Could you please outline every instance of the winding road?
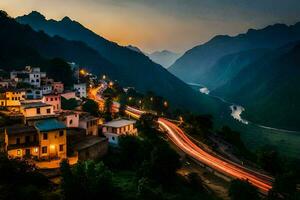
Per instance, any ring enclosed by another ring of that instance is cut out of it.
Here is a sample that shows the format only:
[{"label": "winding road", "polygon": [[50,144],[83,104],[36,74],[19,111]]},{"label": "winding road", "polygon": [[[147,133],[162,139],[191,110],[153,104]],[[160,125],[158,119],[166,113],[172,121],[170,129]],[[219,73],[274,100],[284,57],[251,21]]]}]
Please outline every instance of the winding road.
[{"label": "winding road", "polygon": [[[238,179],[247,180],[253,185],[257,187],[261,192],[266,193],[272,188],[273,177],[264,174],[256,170],[251,169],[239,164],[233,162],[220,156],[213,154],[202,149],[190,140],[186,135],[182,129],[181,129],[175,124],[168,120],[164,118],[159,118],[158,122],[161,128],[166,131],[168,138],[180,149],[188,155],[201,163],[222,174],[229,177]],[[131,116],[135,118],[139,118],[143,114],[147,112],[127,106],[126,109],[126,113]],[[90,90],[89,97],[97,101],[104,101],[100,96],[98,92],[101,88],[101,86]],[[113,109],[118,109],[119,103],[113,103]]]}]

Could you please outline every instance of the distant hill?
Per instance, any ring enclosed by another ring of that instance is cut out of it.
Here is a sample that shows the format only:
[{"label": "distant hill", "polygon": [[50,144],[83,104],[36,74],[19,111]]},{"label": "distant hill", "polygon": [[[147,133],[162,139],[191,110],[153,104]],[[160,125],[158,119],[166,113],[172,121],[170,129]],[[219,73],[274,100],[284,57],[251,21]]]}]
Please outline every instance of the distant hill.
[{"label": "distant hill", "polygon": [[167,50],[162,50],[164,51],[156,51],[150,54],[147,54],[148,57],[153,61],[161,65],[166,68],[167,68],[173,64],[182,54],[172,52]]},{"label": "distant hill", "polygon": [[300,130],[299,118],[300,108],[300,42],[295,42],[267,53],[262,57],[243,67],[243,69],[233,78],[224,85],[216,89],[213,93],[240,104],[244,105],[246,109],[245,117],[250,120],[265,125],[288,129]]},{"label": "distant hill", "polygon": [[[147,57],[141,54],[106,40],[85,28],[77,22],[75,22],[66,17],[60,21],[46,20],[44,16],[36,12],[34,12],[22,18],[34,25],[21,25],[11,18],[6,17],[2,15],[0,22],[0,42],[7,45],[6,47],[2,46],[2,48],[11,48],[13,53],[14,47],[25,47],[37,52],[44,57],[50,58],[59,57],[69,61],[78,63],[97,75],[107,74],[112,78],[117,80],[124,86],[131,86],[142,92],[151,91],[170,100],[170,103],[184,109],[192,109],[198,111],[203,110],[203,104],[201,107],[201,96],[199,95],[188,86],[159,65],[154,63]],[[45,33],[48,33],[54,37],[51,37]],[[21,21],[22,17],[17,20]],[[30,26],[34,27],[35,31]]]},{"label": "distant hill", "polygon": [[259,30],[249,29],[246,33],[233,36],[220,35],[201,45],[195,47],[189,50],[170,67],[169,71],[186,82],[191,82],[200,83],[206,85],[208,81],[212,82],[215,81],[207,76],[210,71],[223,56],[253,49],[274,49],[293,41],[300,40],[300,23],[290,26],[283,24],[276,24]]}]

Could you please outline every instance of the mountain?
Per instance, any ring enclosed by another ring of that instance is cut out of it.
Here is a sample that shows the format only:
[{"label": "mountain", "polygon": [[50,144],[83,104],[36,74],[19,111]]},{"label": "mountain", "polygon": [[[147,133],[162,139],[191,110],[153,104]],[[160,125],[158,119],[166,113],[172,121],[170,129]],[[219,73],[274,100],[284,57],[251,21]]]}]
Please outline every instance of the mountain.
[{"label": "mountain", "polygon": [[[69,61],[77,63],[81,66],[83,66],[93,73],[99,75],[106,74],[113,79],[117,79],[123,86],[131,86],[142,92],[151,91],[166,98],[174,105],[183,109],[187,109],[192,108],[197,111],[202,110],[201,97],[188,86],[159,65],[154,63],[145,56],[141,54],[107,41],[107,51],[112,53],[116,58],[110,60],[100,54],[100,51],[95,50],[95,45],[94,48],[81,41],[69,40],[56,35],[52,37],[46,34],[42,31],[33,30],[29,25],[21,25],[13,19],[8,17],[2,11],[0,21],[0,40],[1,44],[6,44],[1,46],[3,50],[10,49],[12,55],[15,49],[21,48],[26,49],[30,49],[36,52],[46,58],[50,58],[59,57]],[[45,18],[35,12],[33,15],[35,21],[45,20],[46,25],[50,23],[52,27],[57,23],[58,27],[63,26],[62,31],[66,32],[70,35],[75,34],[83,35],[86,33],[95,39],[95,43],[105,49],[100,43],[107,40],[103,39],[85,28],[78,23],[66,18],[59,22],[52,20],[46,21]],[[10,56],[10,58],[19,59],[16,57]],[[112,47],[116,47],[115,51]],[[119,52],[123,55],[118,55]],[[0,66],[4,64],[0,63]]]},{"label": "mountain", "polygon": [[141,51],[138,47],[131,45],[129,45],[125,47],[127,47],[127,48],[134,51],[139,53],[144,54],[142,51],[142,49]]},{"label": "mountain", "polygon": [[276,24],[259,30],[249,29],[246,33],[235,36],[219,35],[213,38],[209,41],[201,45],[195,47],[189,50],[171,66],[168,70],[178,77],[187,82],[201,83],[205,85],[214,81],[207,75],[221,58],[226,55],[238,53],[244,51],[255,49],[271,49],[278,48],[290,42],[295,41],[300,39],[300,23],[289,26],[282,24]]},{"label": "mountain", "polygon": [[269,126],[295,130],[300,130],[299,120],[300,106],[300,42],[294,42],[272,51],[271,51],[248,65],[244,66],[242,70],[232,79],[222,86],[213,91],[212,93],[245,106],[246,110],[244,117],[251,121]]},{"label": "mountain", "polygon": [[164,51],[156,51],[150,54],[147,54],[148,57],[153,61],[161,65],[166,68],[167,68],[173,64],[182,54],[172,52],[167,50],[162,50]]}]

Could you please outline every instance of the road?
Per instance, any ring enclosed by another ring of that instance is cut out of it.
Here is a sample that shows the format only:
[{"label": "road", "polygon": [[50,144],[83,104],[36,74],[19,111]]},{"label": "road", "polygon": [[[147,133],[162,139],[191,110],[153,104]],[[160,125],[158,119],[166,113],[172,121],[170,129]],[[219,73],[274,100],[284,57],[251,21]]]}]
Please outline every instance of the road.
[{"label": "road", "polygon": [[[202,149],[191,141],[186,135],[183,130],[173,123],[164,118],[159,118],[158,121],[159,125],[165,130],[169,138],[177,147],[196,160],[202,163],[216,171],[227,176],[238,179],[247,180],[253,185],[257,187],[261,192],[266,193],[272,188],[272,182],[275,180],[271,177],[254,170],[238,164],[226,159],[206,151]],[[135,118],[139,118],[146,111],[143,111],[127,106],[126,113],[130,115]],[[91,90],[91,98],[93,96],[96,101],[103,100],[98,94],[99,88]],[[117,104],[113,104],[113,107],[117,107]]]}]

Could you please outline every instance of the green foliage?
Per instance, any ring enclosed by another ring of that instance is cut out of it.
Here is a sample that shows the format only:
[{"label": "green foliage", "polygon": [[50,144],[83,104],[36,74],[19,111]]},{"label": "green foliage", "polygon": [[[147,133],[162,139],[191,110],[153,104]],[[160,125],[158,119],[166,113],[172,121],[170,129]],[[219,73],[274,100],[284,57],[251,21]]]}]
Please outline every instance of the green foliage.
[{"label": "green foliage", "polygon": [[62,161],[61,165],[62,181],[62,185],[61,185],[63,192],[65,200],[72,199],[97,199],[100,197],[107,199],[117,199],[117,192],[115,188],[112,183],[112,173],[106,168],[102,162],[97,163],[93,161],[87,161],[78,163],[71,169],[67,161]]},{"label": "green foliage", "polygon": [[274,147],[267,145],[258,150],[257,155],[257,163],[265,170],[269,172],[274,175],[281,173],[283,169],[282,168],[282,161],[278,153]]},{"label": "green foliage", "polygon": [[51,187],[50,183],[46,177],[45,177],[37,171],[34,165],[32,165],[25,161],[20,159],[8,159],[6,154],[1,153],[0,156],[0,199],[14,199],[19,200],[23,199],[27,200],[32,199],[42,199],[43,193],[47,193],[51,191]]},{"label": "green foliage", "polygon": [[252,185],[249,182],[240,180],[233,180],[230,185],[229,191],[229,195],[231,199],[232,200],[256,200],[260,199],[259,196],[257,189]]},{"label": "green foliage", "polygon": [[83,111],[91,113],[94,116],[99,116],[100,112],[99,110],[99,106],[98,103],[91,99],[87,99],[83,105],[82,104],[82,109]]},{"label": "green foliage", "polygon": [[108,97],[105,101],[104,114],[104,119],[107,121],[111,121],[112,119],[112,113],[111,111],[113,103],[112,97]]},{"label": "green foliage", "polygon": [[240,133],[233,130],[229,127],[227,126],[223,126],[220,130],[216,132],[217,134],[218,135],[227,142],[235,147],[235,152],[233,152],[239,156],[242,156],[246,158],[246,159],[253,160],[251,161],[255,160],[255,155],[247,149],[242,140],[240,136]]},{"label": "green foliage", "polygon": [[67,99],[63,97],[61,97],[61,103],[62,109],[67,110],[74,110],[78,105],[78,103],[76,99],[75,98]]}]

